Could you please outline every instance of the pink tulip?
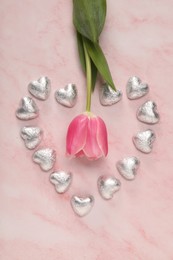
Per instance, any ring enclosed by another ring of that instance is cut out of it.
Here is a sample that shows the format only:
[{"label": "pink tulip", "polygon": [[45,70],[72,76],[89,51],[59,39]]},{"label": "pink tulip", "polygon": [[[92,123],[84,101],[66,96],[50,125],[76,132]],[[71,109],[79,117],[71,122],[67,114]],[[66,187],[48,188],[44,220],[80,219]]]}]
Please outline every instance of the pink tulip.
[{"label": "pink tulip", "polygon": [[86,112],[86,113],[80,115],[74,118],[70,124],[68,128],[68,130],[66,140],[66,147],[67,155],[69,155],[77,157],[81,157],[85,156],[89,159],[91,160],[95,160],[103,156],[106,156],[108,152],[107,132],[106,127],[104,122],[101,118],[94,115]]}]

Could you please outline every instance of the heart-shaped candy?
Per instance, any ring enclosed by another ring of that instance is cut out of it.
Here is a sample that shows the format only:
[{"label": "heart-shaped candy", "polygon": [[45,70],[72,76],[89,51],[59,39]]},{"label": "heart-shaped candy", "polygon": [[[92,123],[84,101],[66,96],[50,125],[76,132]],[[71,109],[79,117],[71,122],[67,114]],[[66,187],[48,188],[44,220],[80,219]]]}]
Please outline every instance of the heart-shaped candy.
[{"label": "heart-shaped candy", "polygon": [[155,102],[151,101],[148,101],[146,102],[140,107],[139,108],[137,111],[137,117],[139,121],[149,124],[155,124],[159,122],[160,117],[157,111],[157,104],[156,106]]},{"label": "heart-shaped candy", "polygon": [[37,106],[35,102],[32,98],[28,97],[23,97],[25,98],[22,98],[20,102],[20,106],[17,110],[16,113],[16,117],[19,119],[24,120],[28,120],[36,118],[39,114],[39,111]]},{"label": "heart-shaped candy", "polygon": [[98,179],[98,188],[99,192],[102,197],[102,198],[107,200],[113,198],[114,193],[118,191],[120,189],[121,185],[120,181],[113,176],[109,176],[103,175],[105,176],[100,176]]},{"label": "heart-shaped candy", "polygon": [[49,97],[51,86],[50,80],[46,77],[42,76],[44,77],[42,77],[37,80],[32,81],[28,86],[28,91],[35,97],[41,100],[45,100]]},{"label": "heart-shaped candy", "polygon": [[74,106],[76,104],[77,98],[77,89],[75,85],[73,84],[69,84],[63,88],[60,89],[55,92],[55,98],[58,103],[62,105],[70,108]]},{"label": "heart-shaped candy", "polygon": [[51,173],[50,178],[50,182],[55,185],[55,188],[58,193],[63,193],[67,191],[70,186],[70,185],[72,181],[72,176],[71,172],[59,171]]},{"label": "heart-shaped candy", "polygon": [[25,143],[25,146],[29,149],[35,149],[41,141],[42,137],[42,133],[43,133],[41,129],[39,127],[27,126],[26,126],[21,129],[21,136]]},{"label": "heart-shaped candy", "polygon": [[140,79],[141,78],[139,78],[135,76],[131,77],[130,77],[127,83],[126,88],[127,97],[132,100],[137,99],[144,96],[145,95],[149,92],[149,88],[147,84],[146,83],[142,83]]},{"label": "heart-shaped candy", "polygon": [[153,131],[149,129],[150,130],[142,131],[144,132],[139,132],[134,136],[133,137],[133,142],[136,148],[140,151],[144,153],[150,153],[152,151],[153,143],[154,142],[156,137],[154,132]]},{"label": "heart-shaped candy", "polygon": [[104,106],[110,106],[118,102],[122,99],[122,92],[118,90],[116,91],[112,89],[109,85],[105,83],[105,85],[104,83],[100,90],[100,103]]},{"label": "heart-shaped candy", "polygon": [[128,157],[123,159],[119,161],[118,161],[116,165],[119,172],[124,178],[128,180],[132,180],[134,179],[137,172],[138,166],[139,168],[140,163],[139,159],[138,159],[135,157]]},{"label": "heart-shaped candy", "polygon": [[88,214],[91,210],[94,204],[94,197],[92,195],[84,196],[78,196],[74,195],[71,199],[71,205],[74,211],[78,216],[82,217]]},{"label": "heart-shaped candy", "polygon": [[53,167],[56,160],[56,153],[53,149],[49,148],[44,148],[46,149],[40,149],[36,151],[35,152],[33,155],[33,161],[38,164],[39,164],[41,169],[44,171],[49,171]]}]

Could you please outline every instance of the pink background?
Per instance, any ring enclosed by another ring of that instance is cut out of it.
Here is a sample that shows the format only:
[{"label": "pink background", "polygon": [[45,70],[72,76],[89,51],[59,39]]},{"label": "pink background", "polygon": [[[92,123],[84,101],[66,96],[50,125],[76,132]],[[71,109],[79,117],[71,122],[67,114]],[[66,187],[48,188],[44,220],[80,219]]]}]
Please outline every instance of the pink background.
[{"label": "pink background", "polygon": [[[108,8],[106,24],[100,40],[118,89],[122,90],[124,94],[123,101],[111,107],[102,107],[99,102],[98,95],[98,87],[93,97],[92,111],[103,118],[107,126],[109,135],[109,154],[107,158],[96,162],[74,159],[70,160],[65,157],[65,139],[67,127],[71,119],[85,110],[86,84],[79,62],[74,31],[72,23],[72,0],[26,0],[22,1],[6,0],[1,0],[0,9],[0,87],[1,91],[0,102],[1,149],[0,154],[0,259],[5,260],[72,260],[115,260],[168,260],[173,259],[173,155],[172,151],[173,143],[172,95],[173,73],[173,0],[152,0],[148,1],[136,0],[107,0]],[[74,175],[73,183],[69,191],[61,196],[56,193],[53,186],[49,182],[49,173],[44,173],[31,160],[32,152],[25,149],[23,142],[20,138],[19,132],[22,125],[39,125],[44,131],[44,139],[40,147],[49,146],[57,150],[57,160],[55,169],[72,170]],[[22,122],[15,118],[15,112],[21,97],[28,95],[27,86],[31,80],[38,78],[42,75],[46,75],[52,80],[52,90],[50,98],[45,102],[37,101],[40,111],[40,117],[34,121]],[[161,118],[160,124],[148,128],[155,130],[157,138],[152,153],[148,155],[142,154],[135,149],[131,141],[132,135],[141,130],[146,130],[148,126],[137,121],[135,116],[137,108],[149,98],[157,103]],[[96,185],[97,179],[101,174],[112,174],[118,177],[122,183],[122,188],[111,201],[105,201],[99,196]],[[141,167],[135,180],[130,183],[120,177],[115,167],[116,161],[128,155],[136,155],[141,161]],[[95,195],[95,205],[90,214],[84,218],[77,217],[72,210],[69,201],[72,195],[83,192]],[[54,99],[55,90],[70,82],[77,83],[79,96],[76,106],[72,109],[65,108],[57,104]],[[137,75],[150,86],[150,94],[137,101],[128,101],[125,92],[125,86],[129,76]]]}]

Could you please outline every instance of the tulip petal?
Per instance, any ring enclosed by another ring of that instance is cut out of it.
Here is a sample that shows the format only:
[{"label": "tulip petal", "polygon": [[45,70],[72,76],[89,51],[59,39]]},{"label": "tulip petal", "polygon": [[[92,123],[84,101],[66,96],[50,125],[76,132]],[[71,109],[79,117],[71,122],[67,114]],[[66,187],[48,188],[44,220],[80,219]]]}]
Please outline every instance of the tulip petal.
[{"label": "tulip petal", "polygon": [[103,120],[99,117],[97,117],[97,141],[99,146],[101,150],[105,156],[108,154],[108,147],[107,132],[106,126]]},{"label": "tulip petal", "polygon": [[97,124],[98,124],[97,121],[96,117],[91,117],[93,118],[89,118],[88,123],[88,130],[87,134],[86,143],[83,149],[84,152],[87,157],[91,159],[96,159],[100,158],[103,154],[101,149],[100,148],[98,144],[97,137],[97,131],[98,133]]},{"label": "tulip petal", "polygon": [[83,148],[86,142],[87,131],[87,127],[88,117],[85,115],[80,115],[73,119],[68,128],[66,140],[66,148],[67,154],[72,155],[74,155],[80,152]]},{"label": "tulip petal", "polygon": [[75,156],[76,157],[84,157],[85,155],[83,151],[84,150],[79,151]]}]

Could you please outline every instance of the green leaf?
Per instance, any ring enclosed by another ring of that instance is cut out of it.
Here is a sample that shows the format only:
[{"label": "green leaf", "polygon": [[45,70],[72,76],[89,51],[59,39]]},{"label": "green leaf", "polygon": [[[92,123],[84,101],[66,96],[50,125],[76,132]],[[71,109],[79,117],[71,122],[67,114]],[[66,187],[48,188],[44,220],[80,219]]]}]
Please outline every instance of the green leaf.
[{"label": "green leaf", "polygon": [[[81,64],[85,74],[86,74],[86,64],[84,50],[83,43],[83,39],[82,35],[78,32],[77,31],[77,36],[78,50]],[[92,81],[92,91],[94,91],[97,77],[97,69],[92,60],[91,61],[91,65]]]},{"label": "green leaf", "polygon": [[92,86],[91,84],[92,88],[92,92],[94,92],[96,82],[97,76],[98,72],[97,74],[98,71],[95,65],[91,59],[91,65],[92,79]]},{"label": "green leaf", "polygon": [[97,42],[100,34],[102,31],[105,22],[106,12],[106,0],[73,0],[73,22],[76,29],[79,33],[94,42]]},{"label": "green leaf", "polygon": [[77,33],[77,38],[78,48],[79,56],[82,67],[84,71],[85,73],[86,71],[86,64],[84,50],[83,44],[83,40],[82,36],[78,31]]},{"label": "green leaf", "polygon": [[111,88],[116,91],[116,89],[110,72],[108,64],[104,55],[101,48],[98,43],[93,43],[87,39],[85,38],[83,38],[86,47],[89,55],[96,67],[102,77]]}]

